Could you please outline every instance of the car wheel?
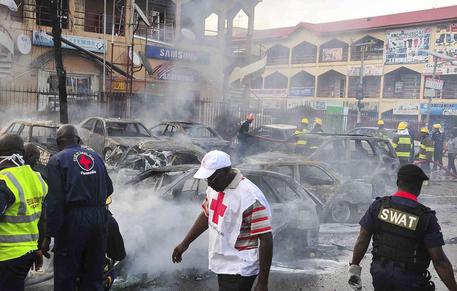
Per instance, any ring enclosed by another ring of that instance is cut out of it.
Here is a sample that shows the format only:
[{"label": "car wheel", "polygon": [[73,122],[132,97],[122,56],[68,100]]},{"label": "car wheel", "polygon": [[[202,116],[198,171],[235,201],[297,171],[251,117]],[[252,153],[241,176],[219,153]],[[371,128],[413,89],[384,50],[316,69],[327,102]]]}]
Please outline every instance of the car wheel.
[{"label": "car wheel", "polygon": [[333,204],[330,211],[331,219],[334,222],[341,223],[345,223],[350,222],[353,216],[353,210],[350,204],[344,201],[338,201],[334,203]]}]

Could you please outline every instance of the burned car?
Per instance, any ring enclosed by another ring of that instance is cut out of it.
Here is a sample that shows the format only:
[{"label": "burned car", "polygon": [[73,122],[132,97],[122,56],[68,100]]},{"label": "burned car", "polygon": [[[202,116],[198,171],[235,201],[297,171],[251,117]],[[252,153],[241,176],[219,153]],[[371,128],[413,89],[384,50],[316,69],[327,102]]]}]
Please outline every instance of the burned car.
[{"label": "burned car", "polygon": [[293,178],[304,187],[314,193],[324,204],[323,210],[321,214],[321,220],[325,222],[340,222],[342,223],[355,222],[361,217],[373,200],[372,185],[369,183],[360,179],[344,179],[343,176],[337,173],[328,165],[324,163],[316,161],[310,161],[305,157],[301,155],[289,154],[278,152],[271,152],[254,155],[245,158],[240,166],[246,168],[261,169],[275,172],[283,174]]},{"label": "burned car", "polygon": [[363,179],[374,185],[374,195],[381,196],[390,192],[395,183],[395,179],[396,173],[399,167],[399,161],[395,151],[389,141],[378,137],[356,135],[340,134],[308,134],[307,136],[310,143],[317,147],[307,158],[310,160],[321,161],[327,163],[340,174],[349,179]]},{"label": "burned car", "polygon": [[[358,135],[377,136],[378,134],[377,135],[378,128],[376,127],[357,127],[347,131],[347,134]],[[396,132],[396,130],[394,129],[385,129],[385,131],[389,139],[392,139],[394,136]]]},{"label": "burned car", "polygon": [[247,150],[248,154],[275,150],[279,149],[283,151],[288,151],[293,152],[295,148],[295,143],[296,139],[294,138],[295,132],[298,128],[294,125],[284,124],[269,124],[267,125],[263,125],[255,129],[249,133],[247,143],[249,146]]},{"label": "burned car", "polygon": [[177,121],[164,121],[150,128],[150,132],[161,139],[177,141],[186,141],[196,145],[208,151],[215,150],[227,150],[230,145],[230,142],[225,140],[212,128],[201,123]]},{"label": "burned car", "polygon": [[[293,235],[297,244],[294,248],[309,248],[317,245],[319,228],[318,210],[323,205],[316,196],[306,190],[291,178],[284,175],[268,171],[239,168],[243,174],[261,189],[271,206],[272,214],[273,235],[276,241],[281,241],[285,243],[287,248],[291,248],[290,241],[287,237]],[[136,191],[144,189],[151,193],[155,193],[168,200],[176,200],[186,203],[194,203],[196,208],[205,200],[207,185],[206,181],[192,178],[198,167],[194,165],[183,165],[149,170],[139,174],[127,183],[134,186]]]},{"label": "burned car", "polygon": [[88,118],[81,123],[79,133],[84,144],[90,147],[106,159],[117,146],[126,147],[133,146],[148,139],[154,139],[151,134],[141,122],[134,120],[95,117],[93,118]]},{"label": "burned car", "polygon": [[206,152],[198,147],[192,145],[182,144],[152,140],[148,141],[145,141],[129,147],[117,146],[105,156],[105,161],[106,165],[109,170],[118,169],[129,169],[137,171],[144,171],[149,169],[169,166],[173,165],[194,164],[199,164]]},{"label": "burned car", "polygon": [[21,136],[25,143],[31,143],[38,147],[40,151],[40,162],[42,165],[46,165],[51,155],[58,151],[56,140],[56,134],[59,127],[59,124],[52,121],[13,121],[9,126],[8,125],[5,129],[1,134],[7,134],[5,133],[16,134]]}]

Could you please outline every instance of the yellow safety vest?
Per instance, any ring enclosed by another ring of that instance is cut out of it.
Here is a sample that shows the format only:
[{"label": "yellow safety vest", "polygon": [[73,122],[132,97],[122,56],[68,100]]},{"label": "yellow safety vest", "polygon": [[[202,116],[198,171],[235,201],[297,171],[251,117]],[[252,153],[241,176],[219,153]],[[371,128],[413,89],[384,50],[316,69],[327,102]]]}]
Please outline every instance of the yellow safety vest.
[{"label": "yellow safety vest", "polygon": [[407,160],[409,159],[411,155],[412,145],[412,141],[410,136],[406,134],[400,134],[402,135],[397,135],[393,138],[392,143],[393,148],[396,150],[397,155],[400,160]]},{"label": "yellow safety vest", "polygon": [[39,236],[38,223],[42,210],[43,197],[48,193],[48,187],[42,178],[40,174],[32,170],[30,166],[26,165],[24,166],[7,168],[0,171],[0,180],[5,181],[6,185],[14,195],[15,200],[13,204],[8,207],[3,217],[0,218],[0,261],[4,261],[20,257],[31,251],[37,250],[37,245]]},{"label": "yellow safety vest", "polygon": [[427,138],[424,138],[420,145],[420,149],[418,158],[420,159],[418,160],[427,160],[431,161],[433,156],[434,151],[434,147],[433,142],[430,137],[425,137]]},{"label": "yellow safety vest", "polygon": [[296,130],[294,135],[298,137],[296,144],[304,146],[308,144],[306,137],[305,139],[305,134],[309,133],[309,131],[308,129],[307,129],[300,130]]}]

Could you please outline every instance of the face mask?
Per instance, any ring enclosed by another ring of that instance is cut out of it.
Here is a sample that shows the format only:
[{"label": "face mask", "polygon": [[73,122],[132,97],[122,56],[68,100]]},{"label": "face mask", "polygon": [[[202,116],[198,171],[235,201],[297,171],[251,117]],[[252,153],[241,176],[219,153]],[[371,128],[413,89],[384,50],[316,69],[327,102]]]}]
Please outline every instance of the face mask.
[{"label": "face mask", "polygon": [[0,164],[1,164],[6,161],[9,161],[13,163],[18,167],[22,166],[25,163],[22,155],[18,154],[14,154],[10,156],[0,156]]}]

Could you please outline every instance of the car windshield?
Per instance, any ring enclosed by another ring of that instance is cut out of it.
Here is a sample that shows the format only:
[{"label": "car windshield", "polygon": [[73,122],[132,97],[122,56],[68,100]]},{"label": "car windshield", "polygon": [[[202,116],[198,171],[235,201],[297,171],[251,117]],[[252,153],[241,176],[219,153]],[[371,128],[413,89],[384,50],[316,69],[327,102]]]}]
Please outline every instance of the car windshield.
[{"label": "car windshield", "polygon": [[184,128],[189,136],[195,138],[212,138],[216,137],[216,135],[214,131],[209,128],[201,126],[186,126],[182,128]]},{"label": "car windshield", "polygon": [[32,126],[32,136],[31,141],[34,142],[44,144],[48,144],[57,145],[56,142],[56,133],[58,128],[56,127],[40,126]]},{"label": "car windshield", "polygon": [[151,137],[150,133],[147,130],[143,125],[137,122],[133,122],[129,123],[125,122],[107,122],[106,125],[108,136],[115,137]]}]

